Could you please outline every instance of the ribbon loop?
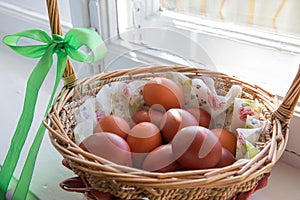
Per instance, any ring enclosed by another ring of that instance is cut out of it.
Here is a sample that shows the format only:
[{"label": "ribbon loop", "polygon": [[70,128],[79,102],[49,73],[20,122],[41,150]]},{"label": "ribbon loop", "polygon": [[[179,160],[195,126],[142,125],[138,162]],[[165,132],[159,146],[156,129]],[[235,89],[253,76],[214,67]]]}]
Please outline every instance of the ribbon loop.
[{"label": "ribbon loop", "polygon": [[[21,55],[32,58],[38,58],[44,55],[47,50],[48,46],[52,43],[52,40],[50,36],[45,32],[41,30],[37,29],[31,29],[33,30],[24,31],[17,33],[13,35],[8,35],[4,37],[2,41],[16,52]],[[33,40],[39,42],[43,43],[45,44],[37,45],[22,46],[18,45],[18,44],[21,38],[24,38]]]},{"label": "ribbon loop", "polygon": [[[66,37],[65,35],[65,40],[69,46],[70,47],[66,49],[69,56],[73,59],[82,62],[88,63],[92,63],[102,58],[106,55],[107,51],[106,47],[103,41],[96,32],[91,29],[85,28],[74,28],[67,32]],[[92,55],[90,55],[79,49],[83,47],[86,47],[91,51]]]}]

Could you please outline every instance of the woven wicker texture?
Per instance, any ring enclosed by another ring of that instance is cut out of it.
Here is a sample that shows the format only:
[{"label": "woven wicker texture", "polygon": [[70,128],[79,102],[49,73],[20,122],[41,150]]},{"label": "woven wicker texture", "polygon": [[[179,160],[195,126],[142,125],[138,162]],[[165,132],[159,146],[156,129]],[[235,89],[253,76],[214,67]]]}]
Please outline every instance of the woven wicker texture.
[{"label": "woven wicker texture", "polygon": [[[76,76],[70,61],[64,75],[67,87],[63,88],[56,98],[49,113],[43,122],[49,132],[49,136],[53,145],[67,161],[69,165],[76,174],[84,177],[94,189],[104,192],[109,192],[120,198],[129,199],[140,199],[146,197],[150,199],[212,199],[216,200],[229,199],[238,193],[251,190],[265,174],[269,172],[281,156],[286,146],[289,132],[288,125],[299,98],[300,82],[300,74],[299,71],[283,103],[279,106],[276,97],[258,86],[250,84],[239,79],[225,74],[206,70],[181,66],[153,66],[146,68],[127,69],[98,74],[93,77],[79,81],[75,84]],[[263,109],[263,119],[269,122],[260,139],[261,152],[249,161],[242,162],[222,168],[162,173],[149,172],[112,163],[107,160],[84,151],[74,143],[74,135],[73,131],[76,124],[73,111],[83,103],[85,99],[91,96],[95,96],[102,86],[110,82],[123,81],[128,82],[139,79],[149,79],[159,73],[175,71],[192,78],[207,76],[213,78],[219,95],[225,95],[232,85],[240,85],[243,90],[242,97],[257,100]],[[47,0],[52,33],[61,34],[56,0]]]}]

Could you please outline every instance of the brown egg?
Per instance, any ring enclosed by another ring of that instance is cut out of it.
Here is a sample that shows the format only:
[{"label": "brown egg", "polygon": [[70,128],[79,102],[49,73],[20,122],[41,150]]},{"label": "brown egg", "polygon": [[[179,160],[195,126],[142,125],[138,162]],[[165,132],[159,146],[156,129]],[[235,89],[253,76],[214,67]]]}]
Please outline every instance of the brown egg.
[{"label": "brown egg", "polygon": [[222,167],[228,166],[234,163],[236,160],[232,153],[230,151],[223,147],[222,150],[222,154],[221,158],[219,162],[216,166],[217,168]]},{"label": "brown egg", "polygon": [[127,143],[128,143],[130,147],[132,152],[139,153],[146,153],[150,152],[162,144],[162,140],[160,132],[157,126],[152,123],[148,122],[143,122],[136,125],[130,130],[128,135],[127,138]]},{"label": "brown egg", "polygon": [[131,148],[133,161],[133,166],[137,168],[141,168],[143,161],[149,152],[150,152],[162,144],[162,140],[160,132],[157,126],[152,123],[148,122],[141,122],[133,127],[130,131],[127,137],[127,142]]},{"label": "brown egg", "polygon": [[234,134],[232,133],[227,130],[219,128],[215,129],[210,130],[216,135],[220,142],[222,146],[223,147],[230,151],[232,155],[235,155],[236,153],[236,148],[237,140],[236,136],[232,135]]},{"label": "brown egg", "polygon": [[182,166],[188,169],[202,169],[211,168],[217,165],[221,159],[222,151],[222,147],[218,139],[210,130],[203,127],[197,126],[190,126],[179,130],[171,142],[172,146],[173,154],[175,158]]},{"label": "brown egg", "polygon": [[210,127],[211,120],[211,116],[208,112],[203,109],[199,108],[186,108],[186,110],[192,114],[196,119],[199,123],[198,124],[203,127],[208,128]]},{"label": "brown egg", "polygon": [[128,123],[121,117],[114,115],[108,115],[100,120],[94,131],[95,132],[110,132],[116,134],[125,139],[126,139],[127,136],[129,131],[130,131],[130,127]]},{"label": "brown egg", "polygon": [[172,148],[171,144],[166,144],[158,147],[148,154],[145,159],[141,168],[147,171],[164,172],[168,172],[181,170],[183,167],[177,162],[176,161],[173,156]]},{"label": "brown egg", "polygon": [[147,82],[144,86],[143,89],[143,97],[145,102],[150,106],[158,107],[156,108],[161,110],[160,106],[161,106],[166,110],[173,108],[181,108],[184,104],[185,100],[184,99],[184,94],[182,90],[179,85],[178,85],[173,81],[169,79],[161,77],[155,77]]},{"label": "brown egg", "polygon": [[143,122],[150,122],[154,124],[158,127],[159,127],[161,121],[163,116],[163,113],[159,111],[151,109],[149,110],[143,110],[139,111],[132,116],[132,120],[137,124]]},{"label": "brown egg", "polygon": [[172,108],[174,109],[169,109],[163,116],[163,117],[161,121],[160,127],[163,138],[166,143],[170,142],[178,131],[183,128],[189,126],[194,126],[198,125],[198,123],[194,116],[186,110],[177,108]]},{"label": "brown egg", "polygon": [[129,146],[123,138],[113,133],[105,132],[100,132],[96,133],[93,133],[95,134],[89,136],[82,141],[79,146],[84,150],[106,159],[112,162],[122,165],[128,166],[132,166],[132,161],[130,148]]}]

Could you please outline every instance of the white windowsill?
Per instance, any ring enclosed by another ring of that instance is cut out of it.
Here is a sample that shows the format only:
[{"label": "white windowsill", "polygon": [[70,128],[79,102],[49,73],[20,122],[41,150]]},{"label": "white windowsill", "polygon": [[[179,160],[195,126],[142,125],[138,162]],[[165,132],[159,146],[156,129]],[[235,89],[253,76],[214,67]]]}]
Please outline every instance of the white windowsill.
[{"label": "white windowsill", "polygon": [[282,162],[278,162],[274,167],[271,172],[271,176],[269,178],[269,182],[267,187],[262,189],[262,190],[257,191],[250,199],[251,200],[283,200],[281,199],[288,200],[295,200],[299,199],[300,195],[299,185],[300,183],[300,170],[292,167]]}]

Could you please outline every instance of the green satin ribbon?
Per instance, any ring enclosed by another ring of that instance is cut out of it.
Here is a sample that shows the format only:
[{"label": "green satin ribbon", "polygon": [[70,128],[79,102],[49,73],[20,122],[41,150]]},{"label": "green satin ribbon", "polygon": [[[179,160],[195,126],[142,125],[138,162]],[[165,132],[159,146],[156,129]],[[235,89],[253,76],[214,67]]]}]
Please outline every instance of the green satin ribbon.
[{"label": "green satin ribbon", "polygon": [[[39,91],[53,63],[53,54],[57,55],[57,67],[55,82],[49,102],[46,109],[46,113],[47,113],[52,103],[55,93],[65,69],[68,57],[80,62],[91,63],[101,59],[106,55],[107,49],[101,37],[93,30],[86,28],[76,28],[68,31],[64,37],[54,34],[50,37],[46,32],[36,29],[24,31],[12,35],[8,35],[3,38],[3,43],[8,46],[16,52],[21,55],[32,58],[41,58],[36,66],[33,70],[27,82],[25,97],[22,112],[13,137],[11,141],[11,144],[0,172],[0,200],[5,200],[5,195],[20,156],[20,154],[25,142],[33,120],[35,107],[37,100]],[[35,162],[43,137],[46,128],[41,124],[38,130],[27,157],[16,188],[13,196],[13,200],[25,200],[28,192],[34,168]],[[21,38],[31,39],[42,44],[38,45],[20,46],[17,44]],[[87,53],[81,50],[80,47],[86,47],[90,50],[92,54]]]}]

